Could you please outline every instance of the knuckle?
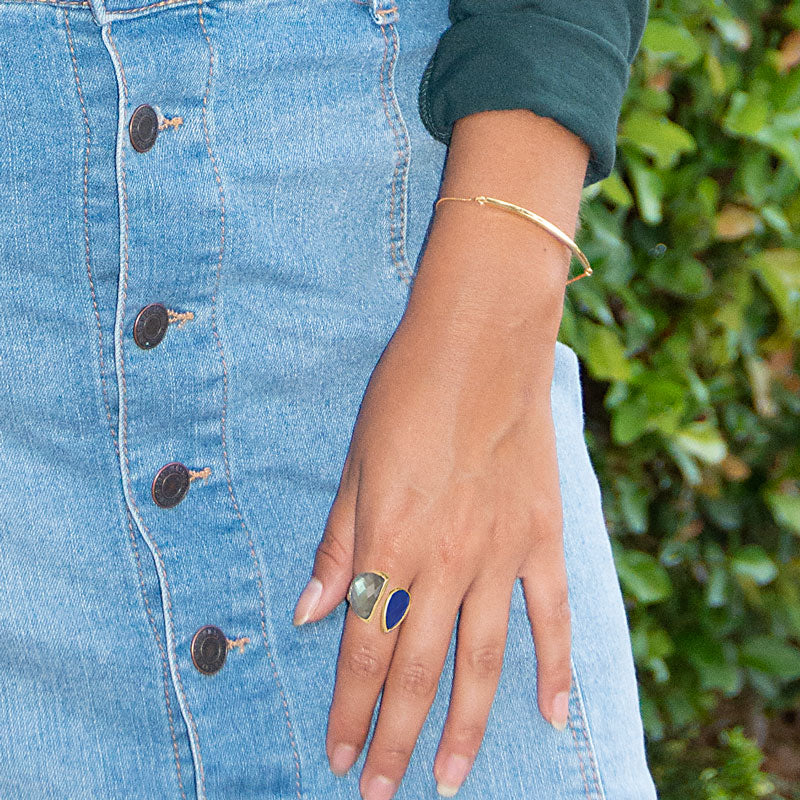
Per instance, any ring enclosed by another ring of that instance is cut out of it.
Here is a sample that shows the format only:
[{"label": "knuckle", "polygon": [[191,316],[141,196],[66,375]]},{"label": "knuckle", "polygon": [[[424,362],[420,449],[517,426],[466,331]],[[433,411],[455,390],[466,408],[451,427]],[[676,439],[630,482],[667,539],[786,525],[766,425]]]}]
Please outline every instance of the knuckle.
[{"label": "knuckle", "polygon": [[369,516],[373,527],[390,531],[399,527],[410,527],[418,518],[421,510],[427,502],[425,494],[422,490],[410,485],[405,484],[398,486],[394,486],[391,493],[382,495],[378,504],[372,507]]},{"label": "knuckle", "polygon": [[565,589],[558,592],[551,598],[546,606],[545,613],[546,622],[551,626],[560,628],[570,624],[571,614],[567,591]]},{"label": "knuckle", "polygon": [[397,564],[402,562],[405,550],[405,538],[403,534],[410,529],[410,525],[400,518],[388,513],[384,510],[370,512],[357,522],[356,538],[362,542],[362,550],[367,551],[363,554],[367,559],[374,558],[385,564],[388,570]]},{"label": "knuckle", "polygon": [[566,692],[570,689],[571,681],[571,668],[569,652],[557,656],[553,663],[549,665],[548,670],[553,679],[559,683]]},{"label": "knuckle", "polygon": [[317,560],[326,560],[338,568],[343,568],[353,560],[347,548],[333,529],[329,527],[326,530],[316,549],[316,556]]},{"label": "knuckle", "polygon": [[394,741],[390,744],[384,744],[372,743],[370,750],[370,755],[372,758],[374,750],[375,763],[392,766],[390,772],[396,770],[401,770],[409,763],[413,750],[413,744],[407,744],[399,740]]},{"label": "knuckle", "polygon": [[454,580],[462,579],[474,571],[475,559],[452,539],[448,537],[441,538],[436,542],[433,555],[432,568],[435,572],[440,585],[445,586],[451,584]]},{"label": "knuckle", "polygon": [[467,663],[472,673],[479,678],[493,678],[499,675],[501,671],[504,654],[504,648],[494,643],[473,648],[467,655]]},{"label": "knuckle", "polygon": [[561,532],[563,523],[563,512],[561,503],[548,496],[542,495],[533,500],[530,510],[530,525],[534,533],[543,538],[549,537]]},{"label": "knuckle", "polygon": [[456,721],[449,729],[446,736],[448,746],[449,746],[461,753],[472,755],[477,752],[485,732],[485,725],[476,722]]},{"label": "knuckle", "polygon": [[495,552],[498,548],[502,546],[502,543],[509,540],[509,533],[510,525],[504,516],[500,516],[492,519],[487,530],[487,544],[490,551]]},{"label": "knuckle", "polygon": [[426,698],[432,695],[435,691],[437,684],[435,672],[428,664],[420,660],[413,660],[404,663],[399,666],[396,678],[397,686],[405,695],[415,698]]},{"label": "knuckle", "polygon": [[[430,566],[443,582],[451,582],[455,579],[463,581],[473,574],[485,545],[481,544],[481,537],[475,537],[474,542],[464,535],[464,528],[442,524],[433,534],[431,538],[431,555]],[[491,536],[491,531],[487,535]]]},{"label": "knuckle", "polygon": [[360,680],[378,678],[382,671],[382,664],[375,652],[370,646],[364,645],[360,645],[345,656],[344,661],[344,665],[351,676]]}]

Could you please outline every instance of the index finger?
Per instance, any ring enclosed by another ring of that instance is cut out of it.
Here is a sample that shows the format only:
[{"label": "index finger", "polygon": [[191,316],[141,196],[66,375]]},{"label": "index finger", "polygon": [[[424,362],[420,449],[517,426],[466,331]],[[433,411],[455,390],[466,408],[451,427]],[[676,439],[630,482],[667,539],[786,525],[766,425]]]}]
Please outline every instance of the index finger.
[{"label": "index finger", "polygon": [[[374,606],[371,618],[367,621],[358,616],[349,602],[337,665],[333,698],[329,714],[326,747],[331,769],[337,775],[346,774],[364,747],[378,696],[383,686],[398,634],[398,628],[385,634],[380,626],[379,619],[385,599],[392,587],[387,580]],[[387,559],[375,555],[358,560],[359,568],[354,570],[354,577],[362,572],[378,569],[388,575],[403,575],[399,568],[387,563]]]}]

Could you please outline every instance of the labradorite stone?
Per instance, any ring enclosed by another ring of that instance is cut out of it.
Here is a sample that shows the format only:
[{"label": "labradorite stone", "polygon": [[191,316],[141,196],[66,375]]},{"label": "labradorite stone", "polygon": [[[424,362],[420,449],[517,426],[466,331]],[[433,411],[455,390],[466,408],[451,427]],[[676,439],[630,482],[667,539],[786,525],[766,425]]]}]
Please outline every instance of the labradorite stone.
[{"label": "labradorite stone", "polygon": [[356,576],[350,588],[349,599],[353,611],[360,617],[365,620],[369,618],[386,581],[385,578],[373,572],[362,572]]},{"label": "labradorite stone", "polygon": [[410,599],[409,593],[404,589],[397,589],[391,595],[387,603],[385,613],[385,621],[386,627],[389,631],[396,626],[402,619],[405,612],[409,605]]}]

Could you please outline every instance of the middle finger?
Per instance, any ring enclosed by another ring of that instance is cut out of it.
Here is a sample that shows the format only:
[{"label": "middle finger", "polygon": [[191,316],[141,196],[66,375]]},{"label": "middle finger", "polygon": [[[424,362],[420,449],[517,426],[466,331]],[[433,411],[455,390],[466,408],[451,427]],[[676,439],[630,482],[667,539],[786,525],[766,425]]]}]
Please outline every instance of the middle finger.
[{"label": "middle finger", "polygon": [[461,597],[454,589],[444,589],[442,579],[432,578],[427,572],[424,578],[416,579],[409,590],[412,605],[406,619],[402,622],[383,689],[379,714],[360,781],[360,789],[365,800],[389,800],[394,794],[406,770],[416,742],[436,694],[440,677],[447,654]]}]

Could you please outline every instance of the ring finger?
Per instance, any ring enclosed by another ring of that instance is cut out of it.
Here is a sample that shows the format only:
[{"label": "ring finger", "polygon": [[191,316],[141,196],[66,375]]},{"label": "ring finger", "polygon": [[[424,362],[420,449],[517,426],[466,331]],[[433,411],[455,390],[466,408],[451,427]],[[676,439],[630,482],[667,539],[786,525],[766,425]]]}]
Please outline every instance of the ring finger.
[{"label": "ring finger", "polygon": [[463,599],[458,627],[458,641],[451,698],[440,744],[434,762],[434,772],[439,793],[447,797],[453,796],[467,776],[483,740],[491,707],[498,687],[508,634],[510,607],[514,578],[505,580],[491,571],[486,571],[473,581]]}]

